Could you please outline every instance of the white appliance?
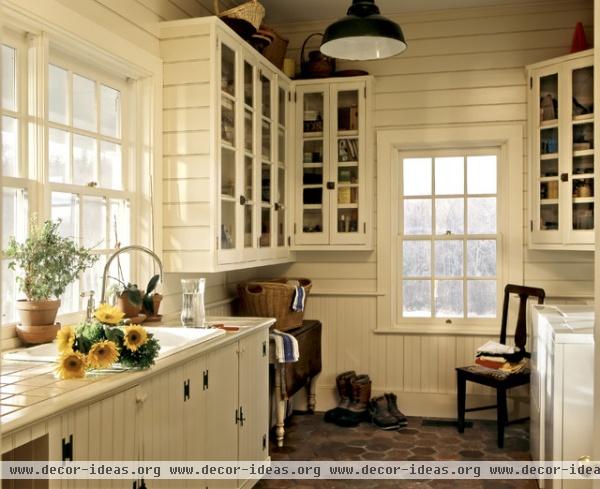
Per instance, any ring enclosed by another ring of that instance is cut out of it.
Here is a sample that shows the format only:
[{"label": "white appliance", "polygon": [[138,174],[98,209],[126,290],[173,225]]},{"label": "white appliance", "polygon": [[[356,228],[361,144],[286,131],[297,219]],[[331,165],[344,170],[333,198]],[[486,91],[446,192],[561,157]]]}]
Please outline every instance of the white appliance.
[{"label": "white appliance", "polygon": [[[546,306],[534,305],[532,313],[532,346],[530,447],[532,460],[549,461],[575,461],[592,454],[593,396],[594,342],[593,337],[594,318],[593,305],[566,305]],[[537,482],[542,489],[583,489],[592,487],[592,480],[541,480]]]}]

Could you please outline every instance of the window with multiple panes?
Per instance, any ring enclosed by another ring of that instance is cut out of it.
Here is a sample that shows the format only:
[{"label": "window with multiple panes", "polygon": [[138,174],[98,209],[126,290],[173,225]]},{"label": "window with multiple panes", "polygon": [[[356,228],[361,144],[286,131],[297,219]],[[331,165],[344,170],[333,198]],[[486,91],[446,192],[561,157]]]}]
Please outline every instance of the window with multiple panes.
[{"label": "window with multiple panes", "polygon": [[[124,118],[126,82],[72,62],[55,57],[48,66],[48,174],[51,214],[52,219],[62,219],[61,229],[64,235],[75,238],[82,246],[92,248],[100,257],[99,262],[67,290],[63,299],[63,312],[79,310],[79,294],[92,290],[99,291],[102,273],[107,257],[114,252],[119,244],[123,246],[130,244],[131,236],[131,190],[128,171]],[[129,277],[128,256],[120,258],[124,276]]]},{"label": "window with multiple panes", "polygon": [[400,192],[398,249],[399,256],[398,319],[404,321],[419,318],[436,318],[445,320],[496,319],[500,284],[499,270],[500,247],[498,225],[498,151],[477,150],[473,151],[441,151],[401,155]]},{"label": "window with multiple panes", "polygon": [[[134,194],[134,173],[128,164],[130,147],[125,124],[129,100],[126,80],[52,52],[46,78],[32,79],[33,74],[28,74],[25,46],[3,39],[2,52],[2,188],[3,196],[2,227],[3,250],[11,234],[22,240],[26,236],[30,215],[36,211],[40,219],[61,219],[61,232],[83,246],[91,247],[101,260],[70,286],[62,298],[61,314],[81,310],[80,293],[92,290],[99,294],[102,271],[108,257],[117,247],[129,245],[132,239],[131,206]],[[44,136],[43,161],[34,161],[26,155],[28,148],[40,143],[33,132],[28,130],[27,87],[29,83],[43,84],[47,110],[39,119],[43,119]],[[7,260],[2,260],[2,324],[15,322],[14,302],[19,298],[14,275],[7,267]],[[130,269],[128,255],[120,258],[120,270],[127,279]],[[27,180],[28,171],[35,174]],[[33,199],[37,206],[27,205]],[[39,187],[39,195],[32,191]]]}]

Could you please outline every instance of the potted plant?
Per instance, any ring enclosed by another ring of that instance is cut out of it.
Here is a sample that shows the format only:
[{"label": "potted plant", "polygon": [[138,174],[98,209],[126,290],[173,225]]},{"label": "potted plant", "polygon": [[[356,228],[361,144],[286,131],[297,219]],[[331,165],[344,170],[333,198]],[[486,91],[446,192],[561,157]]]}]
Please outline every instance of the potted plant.
[{"label": "potted plant", "polygon": [[142,300],[143,304],[143,312],[150,318],[157,318],[160,305],[162,299],[162,295],[157,292],[154,292],[158,284],[159,278],[160,280],[160,275],[156,274],[150,280],[147,285],[145,293]]},{"label": "potted plant", "polygon": [[14,237],[10,237],[6,255],[10,260],[8,266],[10,270],[19,271],[16,278],[19,289],[27,298],[16,302],[16,307],[21,322],[17,327],[17,332],[24,341],[30,343],[41,343],[54,340],[57,329],[55,322],[60,303],[60,297],[69,285],[84,271],[95,263],[99,257],[91,254],[89,249],[78,246],[73,239],[61,236],[59,231],[60,221],[46,221],[40,225],[35,217],[31,221],[29,237],[22,243],[17,242]]},{"label": "potted plant", "polygon": [[116,296],[116,302],[117,306],[124,314],[126,318],[134,318],[139,316],[143,303],[143,296],[137,285],[138,284],[126,283],[118,278],[110,276],[119,283],[113,285],[109,290],[109,295],[113,295]]}]

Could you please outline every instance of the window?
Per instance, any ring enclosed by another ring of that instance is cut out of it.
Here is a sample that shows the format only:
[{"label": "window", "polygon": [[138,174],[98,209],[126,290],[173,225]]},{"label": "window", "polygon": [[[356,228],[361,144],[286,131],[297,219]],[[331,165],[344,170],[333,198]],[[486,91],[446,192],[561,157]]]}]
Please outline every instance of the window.
[{"label": "window", "polygon": [[497,152],[479,150],[475,152],[445,152],[402,156],[400,222],[401,284],[399,301],[401,318],[438,318],[447,319],[496,318],[499,287],[497,260],[500,255],[498,233]]},{"label": "window", "polygon": [[[128,177],[126,152],[127,142],[123,124],[127,89],[125,80],[119,80],[85,66],[55,56],[49,65],[48,74],[48,170],[51,216],[52,220],[61,219],[61,231],[65,236],[72,237],[82,246],[93,248],[101,257],[94,267],[83,274],[79,282],[70,286],[62,299],[62,312],[78,311],[80,307],[80,293],[92,290],[100,291],[102,274],[107,257],[115,251],[118,245],[125,246],[131,243],[131,211],[132,193]],[[120,260],[125,278],[129,276],[129,261],[127,255]]]},{"label": "window", "polygon": [[[28,170],[25,164],[26,158],[26,102],[27,96],[25,78],[24,45],[16,35],[5,31],[0,49],[2,85],[1,108],[2,143],[1,147],[2,161],[1,183],[2,197],[2,233],[1,250],[5,250],[8,244],[9,235],[21,241],[26,238],[28,228],[27,223],[29,219],[31,183],[28,179]],[[2,279],[0,287],[2,291],[1,316],[1,323],[10,323],[16,320],[15,302],[17,298],[17,289],[15,273],[8,268],[8,260],[2,257],[1,264],[1,275]]]}]

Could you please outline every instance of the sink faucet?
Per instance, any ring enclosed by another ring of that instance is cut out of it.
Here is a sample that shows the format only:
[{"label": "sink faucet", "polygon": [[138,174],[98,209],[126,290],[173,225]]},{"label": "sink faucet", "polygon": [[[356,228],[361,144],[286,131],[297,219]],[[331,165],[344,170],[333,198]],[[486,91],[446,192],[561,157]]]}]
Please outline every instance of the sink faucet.
[{"label": "sink faucet", "polygon": [[158,265],[159,269],[160,278],[161,284],[163,280],[163,267],[161,262],[159,258],[153,251],[146,247],[138,245],[131,245],[119,249],[109,257],[105,265],[103,273],[101,294],[100,299],[100,304],[105,303],[106,299],[106,284],[108,276],[110,265],[115,258],[122,253],[135,250],[140,251],[147,254],[151,256]]}]

